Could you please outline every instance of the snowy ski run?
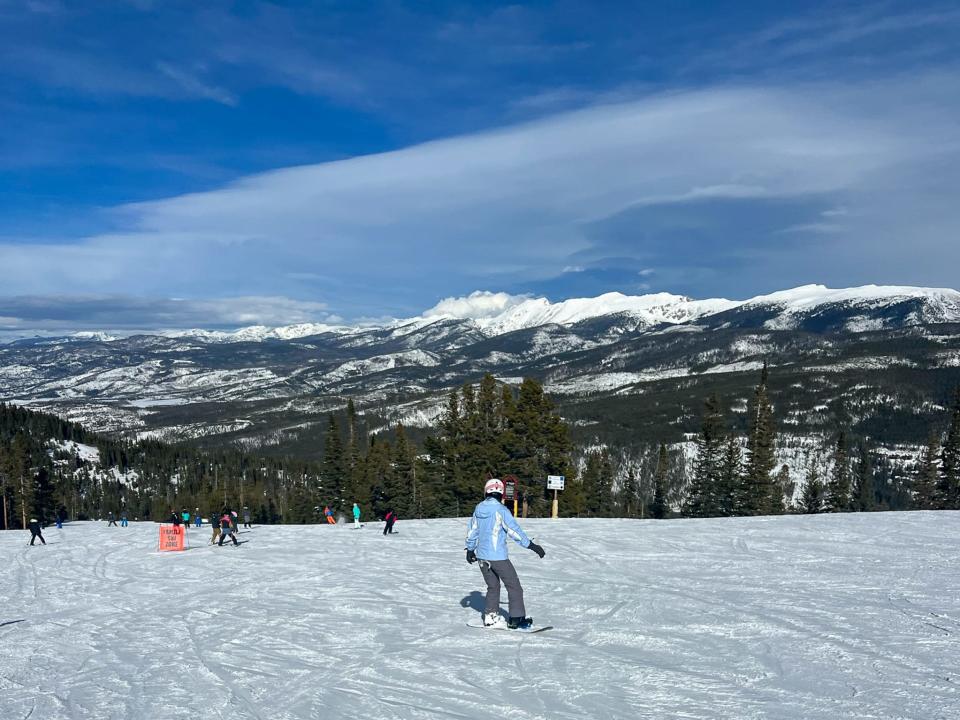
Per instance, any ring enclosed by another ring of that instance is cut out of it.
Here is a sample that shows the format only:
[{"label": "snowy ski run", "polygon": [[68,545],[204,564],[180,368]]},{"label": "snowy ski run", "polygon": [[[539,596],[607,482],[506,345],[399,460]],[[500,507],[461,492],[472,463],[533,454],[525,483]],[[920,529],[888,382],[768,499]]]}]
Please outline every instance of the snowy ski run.
[{"label": "snowy ski run", "polygon": [[126,529],[89,521],[44,530],[48,546],[28,546],[29,532],[0,532],[0,719],[85,720],[90,718],[280,720],[307,718],[805,718],[910,718],[932,720],[960,717],[960,512],[915,512],[668,521],[604,520],[525,520],[522,525],[548,552],[544,560],[514,545],[510,552],[525,590],[528,614],[557,626],[537,636],[469,630],[464,623],[478,620],[485,588],[479,570],[464,561],[465,520],[402,521],[403,535],[386,539],[374,524],[358,533],[348,526],[262,526],[243,534],[243,547],[209,547],[210,529],[190,529],[191,549],[181,553],[157,553],[158,525],[134,522]]}]

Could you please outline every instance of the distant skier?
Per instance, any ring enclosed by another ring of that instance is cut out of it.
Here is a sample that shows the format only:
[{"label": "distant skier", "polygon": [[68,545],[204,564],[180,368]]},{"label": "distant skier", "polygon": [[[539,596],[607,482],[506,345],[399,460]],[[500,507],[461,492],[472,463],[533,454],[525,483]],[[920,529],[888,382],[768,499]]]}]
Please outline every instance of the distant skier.
[{"label": "distant skier", "polygon": [[234,534],[237,532],[239,523],[238,514],[235,510],[230,512],[230,517],[232,530]]},{"label": "distant skier", "polygon": [[239,545],[236,536],[236,532],[234,523],[235,519],[235,513],[231,514],[225,511],[220,520],[220,527],[221,531],[219,539],[218,546],[222,546],[225,539],[229,536],[235,546]]},{"label": "distant skier", "polygon": [[244,528],[247,529],[251,528],[251,513],[248,507],[243,507],[243,516]]},{"label": "distant skier", "polygon": [[546,552],[538,545],[530,540],[518,524],[509,510],[502,503],[504,484],[500,479],[489,479],[484,486],[485,499],[477,505],[469,523],[465,546],[467,562],[471,564],[479,560],[481,572],[488,588],[483,619],[484,626],[503,627],[504,621],[499,612],[501,582],[507,587],[509,610],[508,628],[513,629],[530,627],[532,620],[526,616],[522,587],[514,567],[508,558],[506,539],[510,538],[523,547],[531,549],[542,559]]},{"label": "distant skier", "polygon": [[199,508],[195,508],[194,514],[195,524],[196,529],[202,527],[202,516],[199,510]]},{"label": "distant skier", "polygon": [[128,527],[128,515],[126,511],[122,511],[120,515],[121,521],[120,525],[122,526],[120,527]]},{"label": "distant skier", "polygon": [[329,506],[324,506],[324,513],[326,520],[327,524],[336,524],[336,520],[333,516],[333,513]]},{"label": "distant skier", "polygon": [[56,527],[61,530],[64,522],[67,517],[67,512],[65,508],[61,506],[61,508],[57,511],[56,516]]},{"label": "distant skier", "polygon": [[59,513],[58,513],[55,519],[56,528],[58,529],[62,529],[63,525],[62,519]]},{"label": "distant skier", "polygon": [[190,521],[190,513],[183,508],[181,515],[182,523],[185,529],[189,527]]},{"label": "distant skier", "polygon": [[31,533],[31,538],[30,545],[33,546],[36,539],[39,538],[42,544],[46,544],[45,540],[42,535],[41,526],[38,520],[33,517],[28,524],[28,528]]},{"label": "distant skier", "polygon": [[216,542],[221,533],[220,520],[221,515],[215,512],[211,512],[209,519],[212,530],[212,536],[210,542],[211,545]]},{"label": "distant skier", "polygon": [[114,514],[112,511],[108,512],[108,527],[111,526],[117,526],[117,524],[116,519]]},{"label": "distant skier", "polygon": [[181,523],[182,519],[180,515],[176,511],[171,510],[171,512],[169,520],[175,527],[179,527]]},{"label": "distant skier", "polygon": [[361,511],[357,503],[353,503],[353,507],[352,509],[354,520],[354,527],[359,530],[361,527],[360,519],[361,515]]},{"label": "distant skier", "polygon": [[383,535],[389,534],[393,534],[393,526],[397,518],[396,513],[391,509],[389,509],[384,516],[385,524]]}]

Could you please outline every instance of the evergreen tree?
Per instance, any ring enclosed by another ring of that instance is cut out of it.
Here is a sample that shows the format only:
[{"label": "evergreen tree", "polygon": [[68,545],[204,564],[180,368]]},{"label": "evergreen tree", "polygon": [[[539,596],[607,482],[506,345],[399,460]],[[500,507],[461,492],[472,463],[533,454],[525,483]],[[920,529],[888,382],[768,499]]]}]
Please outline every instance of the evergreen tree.
[{"label": "evergreen tree", "polygon": [[860,444],[857,464],[856,483],[856,510],[862,512],[872,511],[876,509],[876,490],[873,466],[868,445],[865,441]]},{"label": "evergreen tree", "polygon": [[721,469],[717,491],[717,510],[719,515],[730,516],[735,514],[737,493],[741,477],[742,465],[740,445],[738,439],[731,434],[727,440],[723,453]]},{"label": "evergreen tree", "polygon": [[322,505],[329,505],[331,509],[338,510],[342,509],[343,503],[342,495],[344,484],[344,462],[343,445],[340,433],[340,427],[335,415],[331,413],[328,419],[328,426],[325,440],[321,474],[321,491],[319,501]]},{"label": "evergreen tree", "polygon": [[397,424],[395,433],[396,437],[392,455],[392,472],[385,491],[386,503],[392,506],[395,512],[404,517],[414,517],[413,495],[415,464],[415,451],[407,438],[406,433],[402,424]]},{"label": "evergreen tree", "polygon": [[832,473],[826,489],[826,496],[825,500],[826,508],[829,512],[847,512],[850,508],[850,472],[846,436],[844,431],[840,431],[834,450]]},{"label": "evergreen tree", "polygon": [[620,489],[620,505],[622,516],[627,517],[632,517],[643,516],[642,503],[637,475],[632,464],[627,470],[626,476]]},{"label": "evergreen tree", "polygon": [[937,506],[942,509],[960,509],[960,386],[956,389],[951,421],[941,450],[940,476],[937,491]]},{"label": "evergreen tree", "polygon": [[749,426],[745,468],[739,492],[737,496],[735,510],[737,515],[758,515],[782,512],[782,491],[776,486],[772,474],[775,464],[775,431],[772,409],[767,392],[768,370],[765,362],[761,375],[761,379],[748,406]]},{"label": "evergreen tree", "polygon": [[718,494],[722,469],[722,456],[725,440],[724,422],[719,398],[712,394],[705,402],[702,428],[697,440],[697,454],[684,508],[684,515],[691,517],[710,517],[720,514],[720,505]]},{"label": "evergreen tree", "polygon": [[920,510],[934,509],[936,505],[940,465],[940,441],[937,433],[931,432],[926,446],[918,464],[916,474],[913,481],[913,493],[912,508]]},{"label": "evergreen tree", "polygon": [[663,519],[666,515],[668,510],[666,498],[667,491],[666,486],[668,467],[668,455],[666,445],[662,443],[659,446],[657,463],[654,474],[653,487],[653,499],[650,510],[651,516],[657,519]]},{"label": "evergreen tree", "polygon": [[811,463],[806,476],[800,500],[800,512],[807,514],[814,514],[822,512],[824,500],[824,488],[815,465]]}]

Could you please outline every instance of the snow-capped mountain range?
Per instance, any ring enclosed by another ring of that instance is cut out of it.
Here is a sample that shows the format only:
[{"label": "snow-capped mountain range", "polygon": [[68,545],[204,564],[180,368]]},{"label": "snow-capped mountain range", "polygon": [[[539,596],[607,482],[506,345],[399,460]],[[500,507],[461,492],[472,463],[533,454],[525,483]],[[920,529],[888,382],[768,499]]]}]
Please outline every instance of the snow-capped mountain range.
[{"label": "snow-capped mountain range", "polygon": [[[957,290],[882,286],[835,289],[811,285],[739,301],[720,299],[698,300],[666,293],[632,296],[617,293],[553,303],[542,298],[512,299],[491,309],[487,297],[444,302],[419,317],[358,325],[302,324],[273,328],[254,326],[229,332],[201,330],[143,333],[85,332],[62,338],[37,338],[0,345],[0,400],[28,403],[57,412],[99,430],[178,439],[212,435],[252,444],[284,444],[294,437],[307,438],[324,414],[352,399],[383,425],[395,421],[424,426],[436,422],[448,389],[490,373],[509,385],[529,375],[542,381],[578,432],[673,433],[674,439],[696,427],[702,398],[719,387],[729,396],[733,412],[743,409],[762,363],[771,365],[774,389],[784,393],[778,409],[784,421],[802,430],[829,425],[841,413],[862,424],[875,417],[934,412],[946,387],[960,382],[960,294]],[[913,427],[904,418],[895,428]]]},{"label": "snow-capped mountain range", "polygon": [[[430,311],[416,318],[399,319],[378,323],[345,324],[301,323],[277,327],[254,325],[228,331],[198,329],[157,331],[163,337],[186,338],[213,343],[258,342],[269,340],[291,340],[330,333],[341,335],[359,334],[373,329],[420,328],[445,320],[464,321],[490,337],[546,325],[572,325],[596,318],[618,314],[633,319],[637,327],[681,324],[737,308],[779,308],[781,315],[780,326],[789,326],[796,317],[820,308],[839,305],[870,310],[914,300],[922,302],[921,314],[911,320],[913,324],[960,321],[960,292],[953,289],[871,285],[844,289],[831,289],[821,285],[812,284],[740,301],[719,298],[698,300],[669,293],[657,293],[635,296],[612,292],[591,298],[576,298],[553,303],[543,297],[526,299],[500,312],[480,317],[469,317],[441,311]],[[130,334],[104,331],[81,331],[66,337],[82,340],[114,341]]]}]

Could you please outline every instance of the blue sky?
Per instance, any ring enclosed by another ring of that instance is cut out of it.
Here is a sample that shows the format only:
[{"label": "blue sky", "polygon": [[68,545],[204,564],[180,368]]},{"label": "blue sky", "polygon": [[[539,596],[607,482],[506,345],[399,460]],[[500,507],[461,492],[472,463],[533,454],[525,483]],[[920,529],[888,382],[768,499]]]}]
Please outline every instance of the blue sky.
[{"label": "blue sky", "polygon": [[960,50],[960,10],[953,3],[583,2],[230,2],[0,0],[0,333],[92,328],[211,327],[417,315],[441,300],[481,290],[561,299],[616,290],[740,298],[815,281],[839,287],[869,283],[953,286],[960,261]]}]

